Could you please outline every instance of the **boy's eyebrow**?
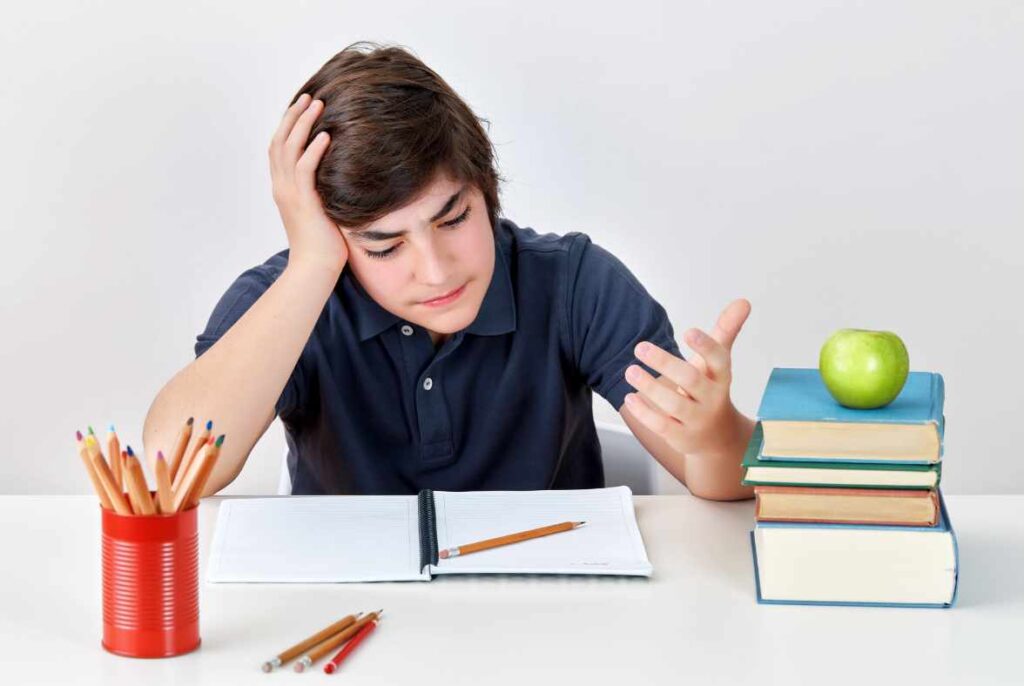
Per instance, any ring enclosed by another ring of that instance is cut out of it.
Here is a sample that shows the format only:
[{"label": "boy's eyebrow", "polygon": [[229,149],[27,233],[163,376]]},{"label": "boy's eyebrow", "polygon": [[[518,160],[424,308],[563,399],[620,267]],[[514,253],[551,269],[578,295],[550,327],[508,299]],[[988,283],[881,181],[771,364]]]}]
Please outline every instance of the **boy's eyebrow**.
[{"label": "boy's eyebrow", "polygon": [[[350,232],[351,237],[361,242],[381,241],[399,237],[407,233],[407,231],[403,230],[395,232],[390,232],[372,229]],[[452,208],[467,188],[464,184],[460,189],[450,196],[438,212],[429,219],[430,223],[436,221],[450,212]]]}]

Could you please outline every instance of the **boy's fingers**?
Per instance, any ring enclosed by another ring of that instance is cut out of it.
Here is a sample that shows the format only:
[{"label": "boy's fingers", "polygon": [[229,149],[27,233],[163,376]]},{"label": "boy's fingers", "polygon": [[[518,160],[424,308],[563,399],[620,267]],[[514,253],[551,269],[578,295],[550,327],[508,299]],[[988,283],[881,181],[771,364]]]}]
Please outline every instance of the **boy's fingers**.
[{"label": "boy's fingers", "polygon": [[306,150],[300,158],[296,165],[296,184],[303,193],[315,191],[315,171],[329,143],[330,135],[322,130],[310,143]]},{"label": "boy's fingers", "polygon": [[296,121],[308,105],[310,98],[308,94],[302,93],[296,102],[287,109],[278,128],[272,138],[269,151],[272,164],[278,165],[278,157],[282,148]]},{"label": "boy's fingers", "polygon": [[[668,415],[682,421],[686,421],[690,404],[695,402],[676,390],[676,386],[667,381],[664,376],[657,379],[637,365],[631,365],[626,372],[626,379],[648,402]],[[691,389],[686,389],[689,393]]]},{"label": "boy's fingers", "polygon": [[662,438],[675,449],[682,450],[682,429],[684,425],[654,407],[638,393],[630,393],[625,396],[625,405],[628,409],[640,422]]},{"label": "boy's fingers", "polygon": [[296,121],[284,145],[284,152],[283,161],[286,165],[290,163],[294,167],[307,146],[310,132],[316,119],[323,110],[323,102],[315,99],[302,113]]}]

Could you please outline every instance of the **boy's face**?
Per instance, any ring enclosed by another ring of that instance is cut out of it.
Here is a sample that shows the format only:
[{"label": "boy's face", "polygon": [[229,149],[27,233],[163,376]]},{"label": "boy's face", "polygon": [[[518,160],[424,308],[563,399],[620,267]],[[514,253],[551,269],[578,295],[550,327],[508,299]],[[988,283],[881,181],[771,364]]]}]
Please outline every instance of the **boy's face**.
[{"label": "boy's face", "polygon": [[[342,231],[349,250],[347,265],[367,293],[384,309],[407,321],[424,327],[436,341],[469,325],[476,317],[491,280],[494,266],[494,242],[483,194],[475,187],[438,175],[422,194],[407,205],[355,231],[343,227]],[[454,291],[455,296],[429,302]]]}]

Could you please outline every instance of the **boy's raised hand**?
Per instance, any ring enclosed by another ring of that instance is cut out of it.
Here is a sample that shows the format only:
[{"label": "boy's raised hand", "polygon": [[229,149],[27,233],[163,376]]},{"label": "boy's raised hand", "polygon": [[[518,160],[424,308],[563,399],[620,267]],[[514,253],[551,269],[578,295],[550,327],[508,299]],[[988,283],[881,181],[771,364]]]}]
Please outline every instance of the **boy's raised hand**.
[{"label": "boy's raised hand", "polygon": [[315,120],[323,110],[323,101],[311,101],[311,96],[304,92],[286,112],[270,143],[269,156],[274,199],[285,227],[290,249],[288,262],[322,266],[334,270],[340,275],[348,259],[348,247],[340,228],[326,215],[315,187],[316,169],[329,144],[329,134],[322,132],[306,145]]},{"label": "boy's raised hand", "polygon": [[730,303],[722,312],[710,335],[695,328],[687,331],[684,339],[696,353],[690,361],[684,360],[648,342],[641,342],[634,348],[637,358],[662,375],[656,378],[636,364],[626,369],[626,379],[639,392],[627,394],[625,401],[631,412],[641,422],[664,439],[676,450],[685,454],[701,452],[721,438],[721,432],[727,430],[737,411],[731,401],[731,347],[752,309],[748,300],[741,298]]}]

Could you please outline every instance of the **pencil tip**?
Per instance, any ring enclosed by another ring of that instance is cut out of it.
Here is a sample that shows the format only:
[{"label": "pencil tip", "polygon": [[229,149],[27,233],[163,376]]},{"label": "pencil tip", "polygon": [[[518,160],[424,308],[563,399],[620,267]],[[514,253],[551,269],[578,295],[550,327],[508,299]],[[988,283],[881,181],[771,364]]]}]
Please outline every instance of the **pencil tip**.
[{"label": "pencil tip", "polygon": [[206,425],[206,430],[211,430],[213,425],[213,424],[212,420],[208,420],[207,424]]},{"label": "pencil tip", "polygon": [[225,439],[225,435],[221,434],[216,440],[215,444],[217,447],[221,447]]},{"label": "pencil tip", "polygon": [[76,439],[77,441],[81,441],[83,437],[82,433],[80,431],[76,430]]},{"label": "pencil tip", "polygon": [[132,449],[129,444],[127,447],[126,445],[126,451],[128,456],[132,457],[135,455]]},{"label": "pencil tip", "polygon": [[187,421],[187,425],[190,426],[192,426],[194,422],[194,417],[189,417]]},{"label": "pencil tip", "polygon": [[93,428],[90,424],[87,428],[90,435],[95,435],[94,432]]},{"label": "pencil tip", "polygon": [[115,427],[112,423],[111,425],[110,423],[109,428],[110,433],[116,433]]},{"label": "pencil tip", "polygon": [[165,459],[163,454],[161,450],[158,450],[157,455],[157,459],[159,460],[163,460]]},{"label": "pencil tip", "polygon": [[575,526],[576,528],[581,527],[586,525],[588,523],[585,521],[581,521],[579,522],[575,522]]}]

